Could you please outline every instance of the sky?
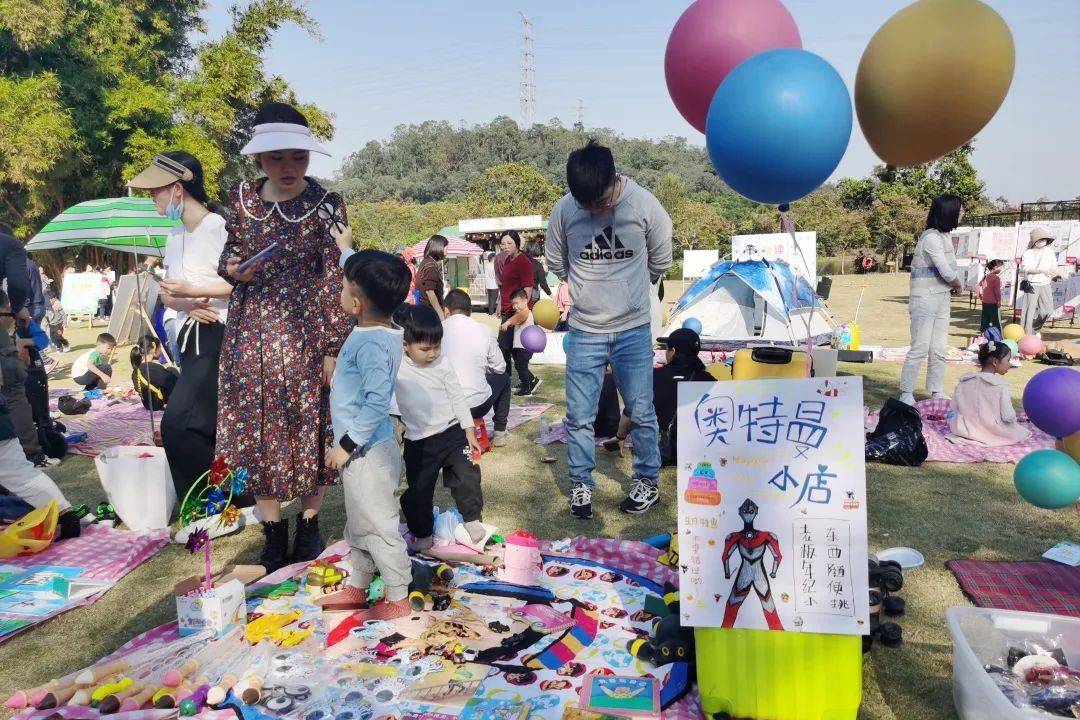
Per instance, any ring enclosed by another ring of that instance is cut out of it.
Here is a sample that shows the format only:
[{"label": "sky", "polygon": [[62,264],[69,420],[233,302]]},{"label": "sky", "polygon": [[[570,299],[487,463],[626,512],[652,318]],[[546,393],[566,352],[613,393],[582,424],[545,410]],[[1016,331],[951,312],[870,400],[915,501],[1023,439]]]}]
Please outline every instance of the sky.
[{"label": "sky", "polygon": [[[669,32],[688,2],[652,0],[518,0],[517,4],[499,0],[310,0],[308,11],[319,22],[322,39],[314,39],[293,26],[279,30],[265,61],[268,72],[285,77],[303,102],[312,102],[335,115],[336,134],[329,146],[332,158],[313,155],[312,174],[328,177],[337,173],[344,158],[370,141],[387,139],[397,125],[436,119],[473,125],[504,115],[519,121],[523,12],[533,24],[536,107],[534,117],[539,123],[557,117],[568,127],[577,121],[580,100],[585,127],[606,126],[628,137],[682,136],[699,146],[705,139],[680,116],[667,94],[662,61]],[[998,114],[978,136],[974,163],[993,198],[1003,196],[1015,202],[1076,198],[1080,192],[1080,0],[986,0],[1008,22],[1016,41],[1017,61],[1012,87]],[[908,0],[784,0],[800,28],[804,48],[823,56],[837,68],[851,91],[860,57],[874,32]],[[832,179],[866,176],[877,161],[855,122],[849,148]],[[228,27],[230,0],[209,0],[209,37],[216,37]]]}]

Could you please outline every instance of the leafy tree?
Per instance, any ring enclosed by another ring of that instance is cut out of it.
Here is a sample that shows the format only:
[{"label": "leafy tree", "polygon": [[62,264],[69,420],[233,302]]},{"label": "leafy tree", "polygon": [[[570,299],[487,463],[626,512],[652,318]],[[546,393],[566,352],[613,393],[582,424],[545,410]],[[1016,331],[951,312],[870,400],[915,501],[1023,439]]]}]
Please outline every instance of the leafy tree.
[{"label": "leafy tree", "polygon": [[[190,38],[203,29],[204,0],[0,0],[0,215],[21,234],[29,234],[66,206],[86,199],[122,194],[124,182],[156,152],[169,148],[186,149],[202,159],[212,193],[246,170],[237,151],[249,131],[255,108],[266,99],[296,100],[285,81],[265,75],[262,57],[274,33],[287,22],[315,32],[301,0],[253,0],[241,10],[234,7],[232,27],[219,41],[195,45]],[[327,138],[332,131],[328,115],[305,107],[315,133]]]},{"label": "leafy tree", "polygon": [[970,160],[974,151],[973,143],[968,143],[945,156],[926,164],[904,168],[877,165],[869,178],[859,180],[845,179],[837,185],[843,204],[850,209],[870,209],[877,200],[896,193],[907,195],[919,204],[928,207],[936,196],[948,193],[958,195],[969,210],[977,212],[989,209],[992,205],[985,196],[985,184],[979,177]]},{"label": "leafy tree", "polygon": [[909,196],[897,191],[878,198],[874,201],[867,218],[867,224],[870,236],[876,247],[887,259],[892,257],[896,262],[895,268],[899,269],[901,257],[907,245],[914,243],[918,234],[924,227],[927,209]]},{"label": "leafy tree", "polygon": [[730,252],[730,238],[735,226],[723,213],[722,209],[715,204],[692,200],[686,200],[678,204],[672,216],[673,224],[673,240],[677,248],[686,249],[707,249],[718,248],[723,255]]},{"label": "leafy tree", "polygon": [[356,202],[349,205],[349,219],[354,235],[354,244],[362,248],[373,248],[390,250],[400,245],[410,245],[426,238],[444,226],[455,224],[460,220],[471,215],[464,202],[405,203],[394,199],[375,202]]},{"label": "leafy tree", "polygon": [[480,217],[508,216],[536,214],[549,215],[552,206],[562,194],[561,190],[550,182],[534,167],[520,163],[507,163],[485,169],[481,175],[470,183],[467,198],[467,205],[473,215]]},{"label": "leafy tree", "polygon": [[840,194],[836,189],[826,186],[792,205],[791,214],[798,227],[817,232],[817,250],[820,255],[839,256],[841,261],[841,272],[843,272],[846,255],[854,249],[864,247],[869,244],[870,234],[867,224],[867,212],[860,210],[849,210],[842,204]]}]

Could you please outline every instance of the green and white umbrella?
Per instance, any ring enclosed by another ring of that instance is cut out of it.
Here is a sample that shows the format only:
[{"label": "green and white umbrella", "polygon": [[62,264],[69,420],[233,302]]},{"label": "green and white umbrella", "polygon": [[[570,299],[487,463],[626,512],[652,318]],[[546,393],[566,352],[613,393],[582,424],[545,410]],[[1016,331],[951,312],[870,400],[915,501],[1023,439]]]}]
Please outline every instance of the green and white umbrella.
[{"label": "green and white umbrella", "polygon": [[163,256],[167,236],[171,229],[179,225],[179,221],[170,220],[160,215],[149,198],[125,197],[85,201],[69,208],[52,220],[24,246],[27,252],[93,246],[115,251],[133,252],[142,255]]}]

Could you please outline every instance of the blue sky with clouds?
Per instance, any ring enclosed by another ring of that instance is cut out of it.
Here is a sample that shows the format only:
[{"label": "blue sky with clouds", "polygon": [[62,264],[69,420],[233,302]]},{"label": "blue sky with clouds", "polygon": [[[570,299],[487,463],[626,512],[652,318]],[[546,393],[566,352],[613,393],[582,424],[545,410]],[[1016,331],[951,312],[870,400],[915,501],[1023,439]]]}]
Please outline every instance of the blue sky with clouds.
[{"label": "blue sky with clouds", "polygon": [[[652,0],[520,0],[515,4],[497,0],[310,0],[309,11],[321,25],[321,41],[291,26],[279,32],[267,57],[267,69],[286,78],[304,101],[314,102],[335,114],[337,133],[330,147],[334,158],[313,160],[313,173],[328,176],[336,172],[345,156],[372,140],[388,138],[395,126],[430,119],[469,123],[485,122],[501,114],[520,120],[521,10],[533,20],[537,121],[557,117],[568,125],[575,122],[580,98],[586,126],[609,126],[628,136],[684,136],[701,145],[704,138],[681,118],[668,97],[663,74],[663,56],[668,33],[687,3]],[[980,133],[974,160],[992,196],[1003,195],[1015,201],[1074,198],[1080,192],[1080,0],[987,0],[1010,24],[1017,46],[1017,68],[1011,91],[996,118]],[[828,58],[852,88],[859,59],[872,34],[907,0],[784,0],[799,24],[805,48]],[[849,149],[835,177],[866,175],[876,161],[856,125]],[[230,0],[209,0],[210,36],[218,35],[228,25]]]}]

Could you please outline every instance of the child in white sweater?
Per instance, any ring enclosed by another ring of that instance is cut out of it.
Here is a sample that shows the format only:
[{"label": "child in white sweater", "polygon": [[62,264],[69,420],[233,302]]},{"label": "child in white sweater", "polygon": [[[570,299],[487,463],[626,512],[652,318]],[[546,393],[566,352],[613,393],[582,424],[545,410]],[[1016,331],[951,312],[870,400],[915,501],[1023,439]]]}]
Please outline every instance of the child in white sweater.
[{"label": "child in white sweater", "polygon": [[401,506],[409,529],[414,538],[414,549],[421,551],[431,547],[434,524],[433,498],[440,471],[461,515],[471,544],[480,546],[487,533],[481,521],[483,505],[480,469],[476,463],[481,451],[475,435],[472,414],[451,363],[441,356],[442,323],[435,311],[425,305],[404,305],[394,314],[394,322],[404,330],[404,357],[397,375],[396,403],[405,427],[403,456],[408,487],[401,497]]}]

